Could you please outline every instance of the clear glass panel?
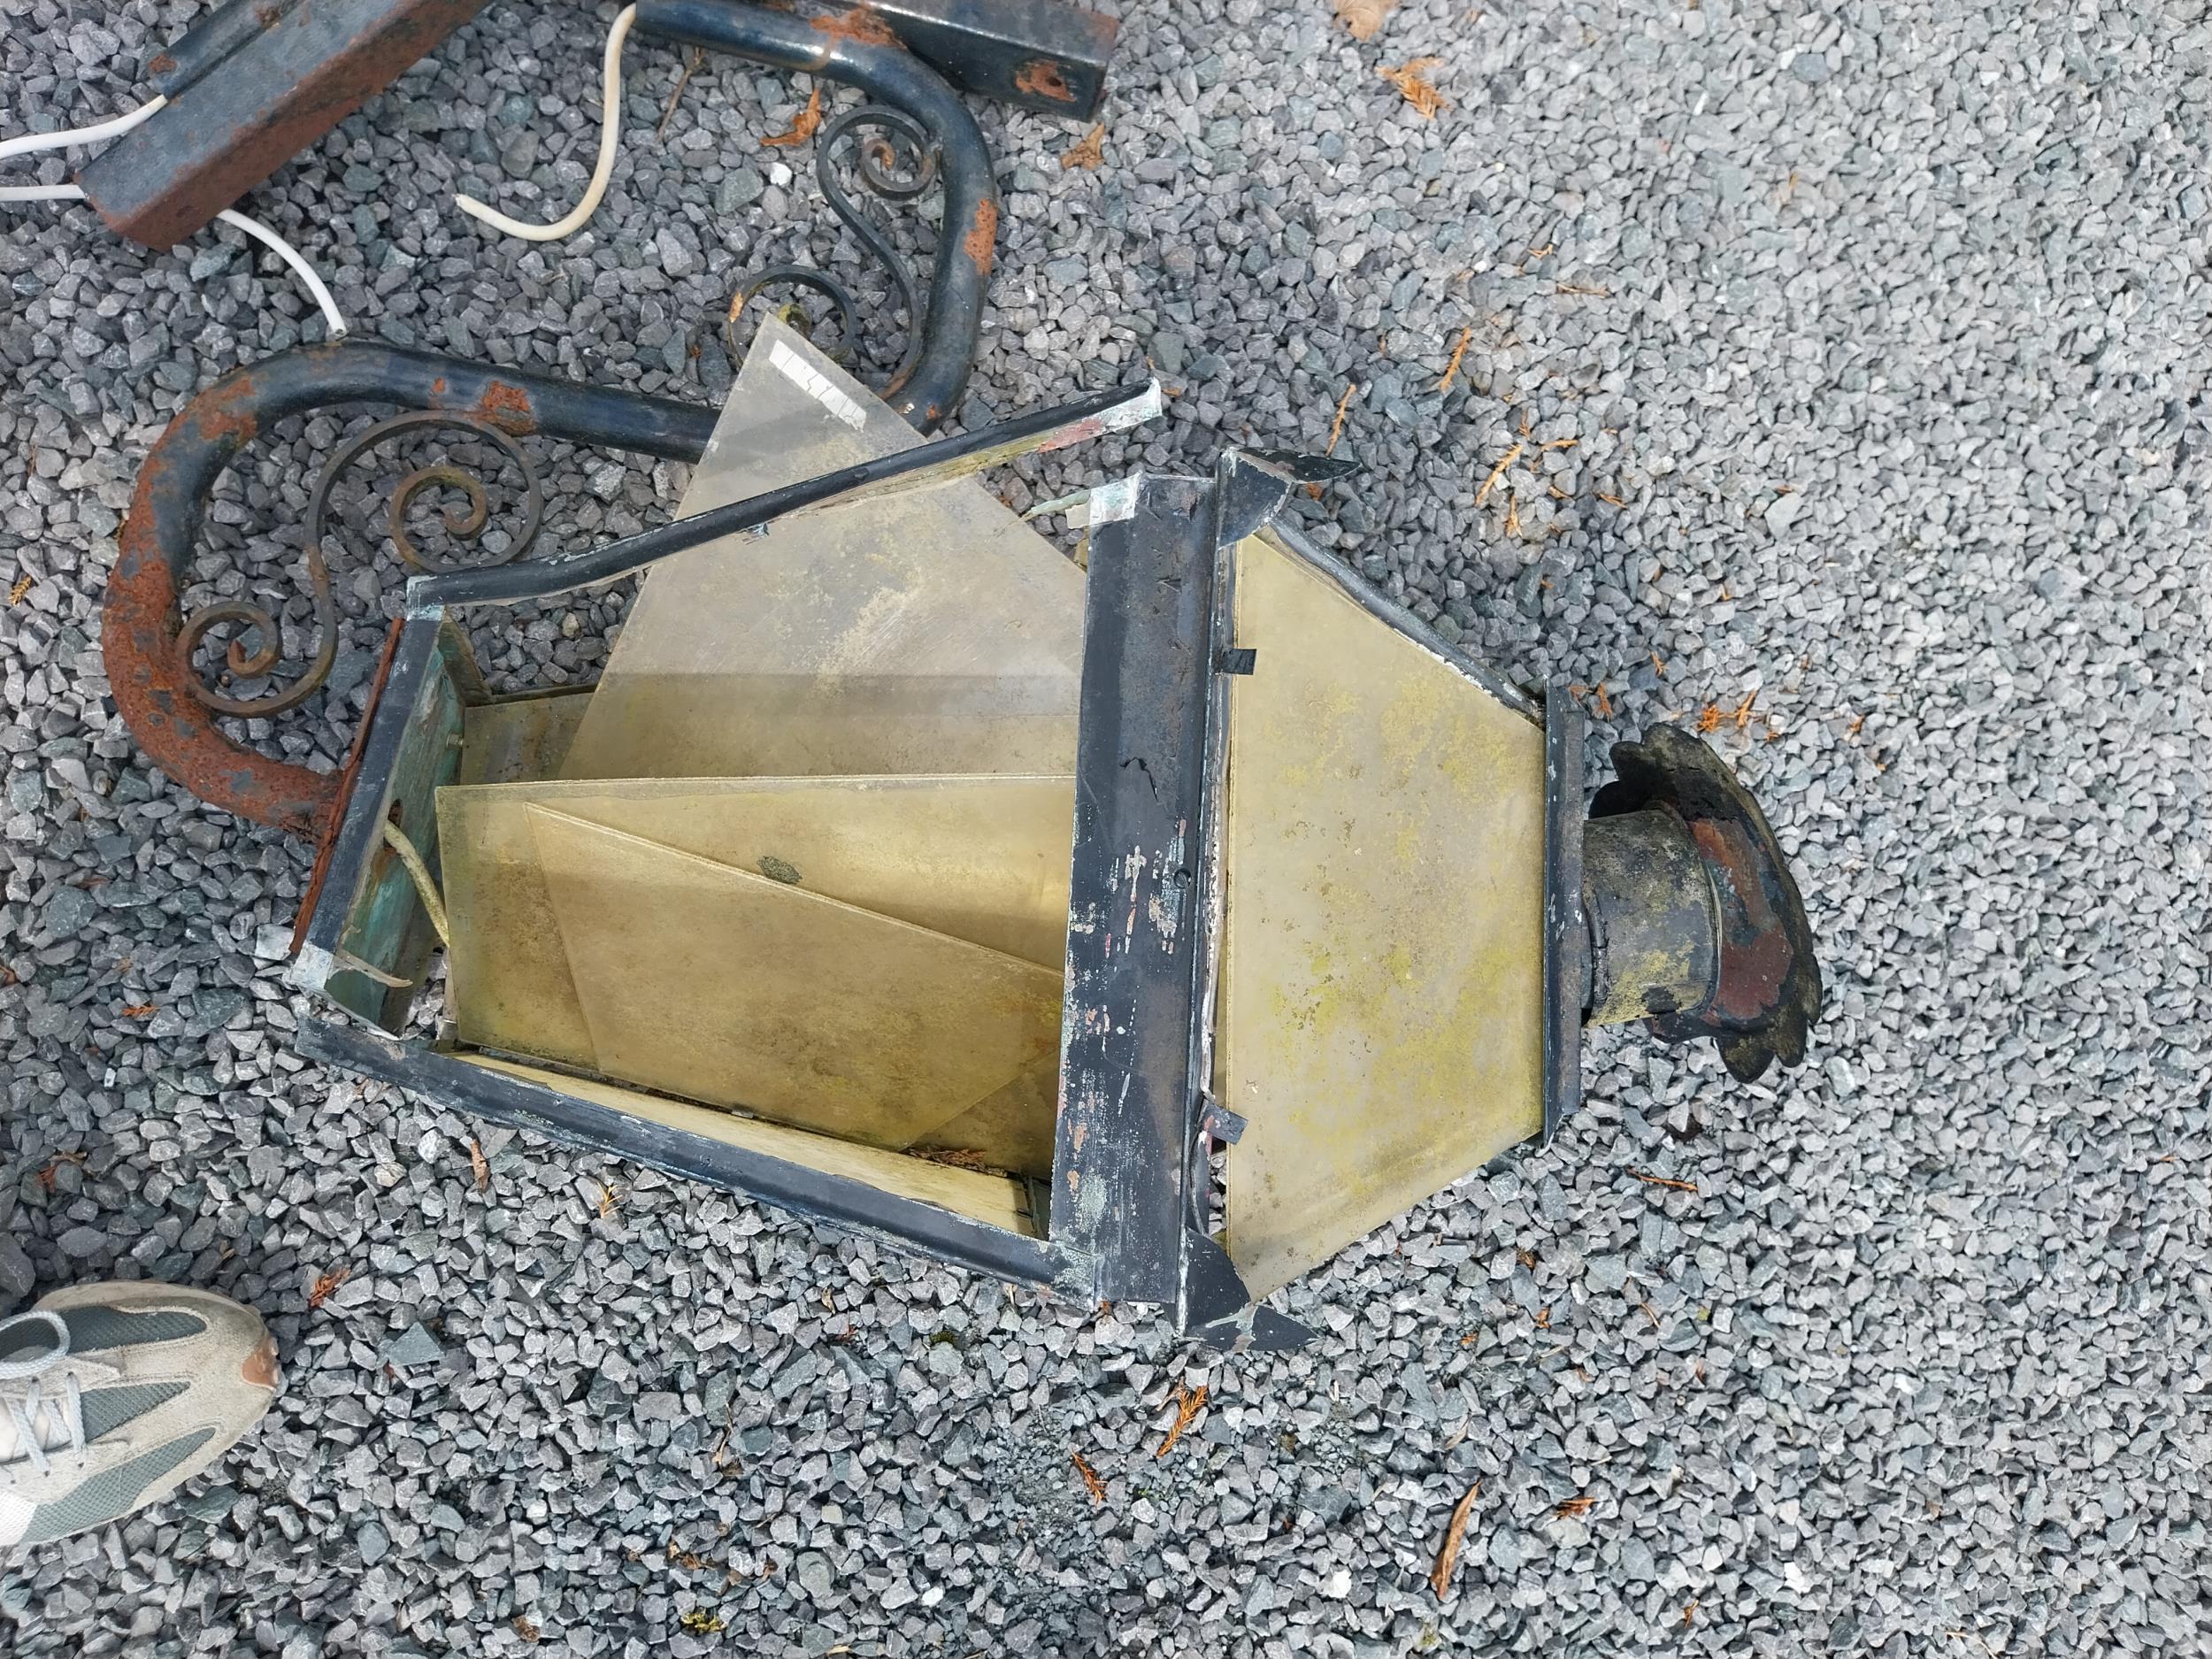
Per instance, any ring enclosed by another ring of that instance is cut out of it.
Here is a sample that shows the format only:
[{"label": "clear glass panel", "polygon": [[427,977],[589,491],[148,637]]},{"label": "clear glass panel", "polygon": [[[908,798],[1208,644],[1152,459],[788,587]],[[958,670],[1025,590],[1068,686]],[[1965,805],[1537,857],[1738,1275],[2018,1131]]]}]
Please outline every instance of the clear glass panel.
[{"label": "clear glass panel", "polygon": [[[1082,572],[975,480],[967,480],[803,514],[759,536],[736,536],[679,556],[649,572],[562,770],[571,779],[819,774],[1064,772],[1072,767],[1082,624]],[[916,444],[918,434],[787,326],[764,322],[681,506],[688,514]]]}]

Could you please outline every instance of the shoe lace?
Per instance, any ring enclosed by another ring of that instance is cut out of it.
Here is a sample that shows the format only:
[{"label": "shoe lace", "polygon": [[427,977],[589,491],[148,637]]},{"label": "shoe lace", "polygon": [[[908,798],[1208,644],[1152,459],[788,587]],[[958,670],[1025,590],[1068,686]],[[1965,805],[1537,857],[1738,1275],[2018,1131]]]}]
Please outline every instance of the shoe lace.
[{"label": "shoe lace", "polygon": [[[81,1455],[85,1450],[81,1382],[73,1368],[61,1373],[62,1392],[57,1396],[42,1393],[44,1376],[68,1358],[70,1334],[65,1322],[52,1311],[33,1310],[0,1321],[0,1348],[8,1334],[19,1327],[42,1322],[54,1333],[50,1350],[27,1357],[0,1358],[0,1400],[20,1454],[42,1475],[51,1467],[50,1440],[61,1441],[73,1454]],[[42,1432],[38,1422],[42,1412],[46,1419]],[[3,1386],[27,1382],[24,1387]]]}]

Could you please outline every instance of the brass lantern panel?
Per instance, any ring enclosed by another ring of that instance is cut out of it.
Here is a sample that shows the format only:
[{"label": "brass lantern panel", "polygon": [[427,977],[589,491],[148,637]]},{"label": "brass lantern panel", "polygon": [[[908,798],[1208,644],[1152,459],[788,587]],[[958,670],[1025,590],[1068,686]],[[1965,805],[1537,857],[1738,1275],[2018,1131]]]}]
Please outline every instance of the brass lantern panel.
[{"label": "brass lantern panel", "polygon": [[455,1056],[464,1063],[557,1089],[619,1112],[626,1118],[681,1130],[720,1143],[859,1182],[877,1190],[942,1208],[1009,1233],[1034,1236],[1040,1230],[1024,1182],[1009,1175],[918,1158],[758,1118],[698,1106],[601,1080],[554,1072],[492,1056],[464,1052]]},{"label": "brass lantern panel", "polygon": [[1244,539],[1233,553],[1234,646],[1255,652],[1249,672],[1231,679],[1225,826],[1225,931],[1217,1018],[1217,1092],[1246,1125],[1228,1153],[1226,1249],[1252,1295],[1264,1295],[1541,1128],[1543,1068],[1544,741],[1541,728],[1441,655],[1376,615],[1317,565],[1264,534]]}]

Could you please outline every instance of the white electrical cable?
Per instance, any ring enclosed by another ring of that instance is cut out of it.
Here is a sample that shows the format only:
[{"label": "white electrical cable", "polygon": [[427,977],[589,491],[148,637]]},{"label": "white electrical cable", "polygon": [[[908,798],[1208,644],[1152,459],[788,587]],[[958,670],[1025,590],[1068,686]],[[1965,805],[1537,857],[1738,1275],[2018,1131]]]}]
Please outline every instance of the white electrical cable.
[{"label": "white electrical cable", "polygon": [[0,160],[25,154],[93,143],[124,134],[149,118],[166,104],[165,96],[157,96],[147,103],[125,114],[104,122],[83,127],[41,134],[28,134],[0,142]]},{"label": "white electrical cable", "polygon": [[259,241],[275,251],[291,267],[315,300],[326,319],[329,334],[334,338],[345,335],[348,326],[326,286],[296,248],[273,229],[252,218],[232,210],[223,210],[217,217]]},{"label": "white electrical cable", "polygon": [[611,180],[619,135],[622,81],[620,59],[624,44],[637,11],[632,4],[618,12],[611,27],[603,56],[603,126],[597,161],[584,196],[572,211],[557,221],[534,226],[506,216],[471,196],[457,195],[455,203],[463,211],[510,235],[537,242],[564,239],[583,227],[599,206]]},{"label": "white electrical cable", "polygon": [[[273,250],[300,279],[321,311],[333,339],[346,334],[348,327],[327,287],[296,248],[273,229],[244,214],[226,209],[217,217]],[[0,188],[0,204],[38,201],[83,200],[84,193],[75,183]]]}]

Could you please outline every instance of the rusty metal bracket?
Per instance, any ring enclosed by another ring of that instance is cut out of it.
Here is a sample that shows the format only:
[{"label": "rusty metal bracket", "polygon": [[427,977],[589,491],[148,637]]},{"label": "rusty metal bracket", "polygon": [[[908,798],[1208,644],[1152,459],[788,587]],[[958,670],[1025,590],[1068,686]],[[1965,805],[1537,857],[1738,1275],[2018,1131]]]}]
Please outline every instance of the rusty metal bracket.
[{"label": "rusty metal bracket", "polygon": [[98,154],[76,177],[88,200],[111,228],[127,238],[163,250],[191,235],[336,126],[475,14],[484,0],[231,0],[153,62],[154,80],[168,104]]},{"label": "rusty metal bracket", "polygon": [[1588,1021],[1596,1025],[1644,1018],[1661,1040],[1677,1043],[1713,1037],[1732,1075],[1749,1083],[1777,1062],[1792,1067],[1803,1060],[1809,1029],[1821,1010],[1822,987],[1808,918],[1786,860],[1761,808],[1727,765],[1707,744],[1671,726],[1659,726],[1637,742],[1617,743],[1611,753],[1618,777],[1596,793],[1585,832],[1584,903],[1589,927]]},{"label": "rusty metal bracket", "polygon": [[[1052,0],[901,0],[808,18],[739,0],[640,0],[635,22],[640,33],[853,85],[927,135],[917,150],[942,164],[944,207],[926,311],[914,304],[913,284],[895,253],[825,173],[828,199],[906,294],[914,340],[889,390],[897,411],[927,431],[955,411],[971,370],[995,256],[1001,207],[991,158],[978,127],[947,78],[979,93],[1060,113],[1088,113],[1101,99],[1117,27],[1110,19]],[[321,136],[477,12],[483,0],[231,0],[154,61],[154,81],[169,102],[80,170],[79,187],[113,230],[163,250],[191,234]],[[927,180],[895,188],[863,157],[863,180],[880,196],[918,195]],[[867,116],[856,111],[833,128],[840,134]]]},{"label": "rusty metal bracket", "polygon": [[122,532],[104,608],[102,649],[118,709],[148,757],[196,795],[223,810],[310,837],[323,834],[339,792],[338,777],[257,754],[226,735],[179,645],[184,625],[178,603],[208,496],[219,475],[243,447],[282,417],[372,401],[473,418],[512,435],[538,432],[589,445],[695,462],[703,451],[717,414],[709,408],[515,372],[368,342],[350,340],[296,349],[227,375],[181,411],[146,458]]},{"label": "rusty metal bracket", "polygon": [[931,431],[956,410],[971,373],[995,258],[1001,206],[991,157],[977,123],[949,84],[864,12],[860,27],[848,16],[813,20],[730,0],[638,0],[637,33],[849,84],[925,128],[941,161],[943,203],[936,256],[916,353],[911,351],[887,402],[920,430]]},{"label": "rusty metal bracket", "polygon": [[1063,0],[859,0],[866,19],[879,19],[898,40],[964,91],[1048,114],[1083,119],[1094,119],[1104,99],[1108,70],[1119,27],[1118,20]]}]

